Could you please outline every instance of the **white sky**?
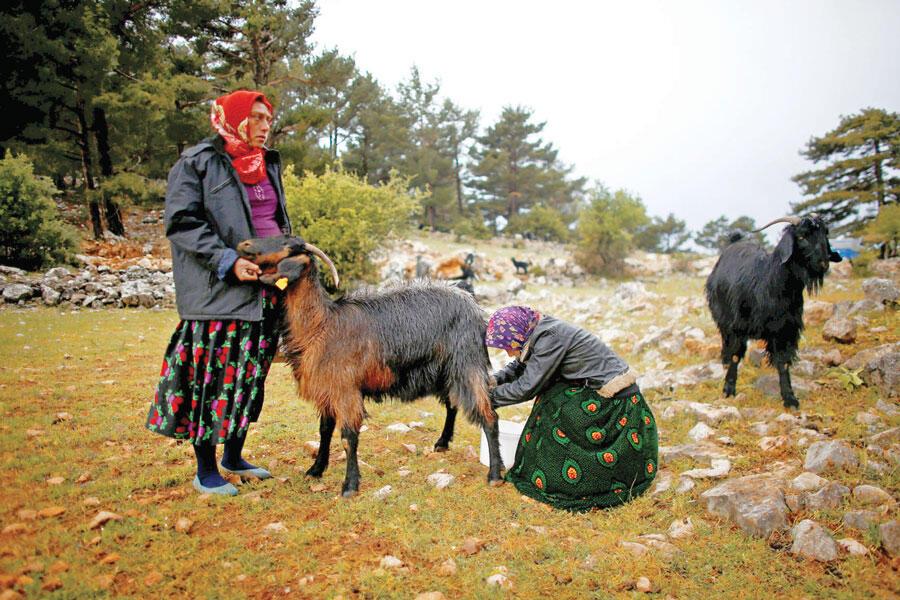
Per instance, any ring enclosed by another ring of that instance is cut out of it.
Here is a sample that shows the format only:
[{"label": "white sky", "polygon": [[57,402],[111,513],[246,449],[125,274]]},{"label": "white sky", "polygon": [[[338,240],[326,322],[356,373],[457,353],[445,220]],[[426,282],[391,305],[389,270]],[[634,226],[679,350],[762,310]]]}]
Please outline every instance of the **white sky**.
[{"label": "white sky", "polygon": [[732,218],[746,213],[761,223],[787,213],[801,193],[790,177],[812,166],[797,153],[810,137],[835,128],[840,117],[870,106],[896,111],[900,108],[900,2],[895,0],[675,1],[640,2],[495,0],[439,2],[424,0],[320,0],[314,40],[320,48],[336,47],[391,90],[417,65],[425,81],[440,80],[442,94],[465,108],[480,110],[482,129],[495,122],[504,105],[522,105],[532,109],[536,120],[548,122],[542,137],[559,148],[562,160],[575,166],[577,174],[639,194],[653,216],[675,212],[693,231],[722,214]]}]

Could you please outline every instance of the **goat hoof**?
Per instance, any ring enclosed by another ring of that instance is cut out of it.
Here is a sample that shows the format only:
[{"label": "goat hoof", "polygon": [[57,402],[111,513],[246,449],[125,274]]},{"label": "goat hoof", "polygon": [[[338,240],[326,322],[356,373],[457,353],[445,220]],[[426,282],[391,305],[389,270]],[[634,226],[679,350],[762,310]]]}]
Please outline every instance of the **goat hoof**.
[{"label": "goat hoof", "polygon": [[791,401],[785,401],[783,405],[785,409],[787,409],[793,411],[799,410],[799,402],[795,400]]},{"label": "goat hoof", "polygon": [[434,449],[435,452],[445,452],[449,451],[449,445],[438,442],[438,443],[435,444]]},{"label": "goat hoof", "polygon": [[321,478],[324,472],[324,470],[314,469],[316,468],[310,468],[305,472],[305,476],[310,477],[317,478]]},{"label": "goat hoof", "polygon": [[358,491],[359,490],[351,489],[347,489],[342,492],[342,497],[345,498],[351,498],[357,495]]},{"label": "goat hoof", "polygon": [[506,481],[502,478],[499,479],[489,479],[488,484],[491,487],[499,487],[504,485]]}]

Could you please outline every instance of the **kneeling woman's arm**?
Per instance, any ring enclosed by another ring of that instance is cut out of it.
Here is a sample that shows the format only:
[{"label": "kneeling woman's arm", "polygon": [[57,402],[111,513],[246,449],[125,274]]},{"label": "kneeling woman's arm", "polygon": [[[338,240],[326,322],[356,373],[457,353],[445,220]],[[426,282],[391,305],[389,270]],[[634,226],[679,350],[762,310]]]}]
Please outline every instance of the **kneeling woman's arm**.
[{"label": "kneeling woman's arm", "polygon": [[491,391],[491,400],[494,407],[506,406],[520,403],[530,400],[551,381],[565,358],[566,345],[559,342],[551,332],[547,332],[533,340],[530,350],[522,360],[515,361],[497,373],[498,386]]}]

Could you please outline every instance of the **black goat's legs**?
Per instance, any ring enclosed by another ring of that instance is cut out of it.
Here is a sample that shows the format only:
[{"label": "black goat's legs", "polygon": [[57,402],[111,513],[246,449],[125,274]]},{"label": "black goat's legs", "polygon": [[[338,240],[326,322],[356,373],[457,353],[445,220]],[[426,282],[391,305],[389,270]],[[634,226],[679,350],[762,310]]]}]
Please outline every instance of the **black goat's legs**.
[{"label": "black goat's legs", "polygon": [[501,485],[504,481],[502,474],[504,467],[499,447],[499,419],[495,414],[494,420],[492,424],[485,424],[483,427],[487,440],[489,452],[489,464],[488,483],[493,486],[497,485]]},{"label": "black goat's legs", "polygon": [[341,434],[344,447],[347,454],[347,460],[346,477],[342,489],[342,496],[346,498],[352,497],[358,492],[359,488],[360,475],[357,454],[359,436],[359,432],[346,427],[342,429]]},{"label": "black goat's legs", "polygon": [[779,376],[779,383],[780,391],[783,402],[784,408],[799,408],[799,403],[792,388],[789,368],[790,364],[787,360],[779,358],[773,357]]},{"label": "black goat's legs", "polygon": [[747,338],[728,337],[723,339],[722,356],[723,363],[727,365],[727,369],[723,391],[723,395],[727,397],[736,395],[736,384],[739,364],[746,352]]},{"label": "black goat's legs", "polygon": [[306,476],[321,477],[324,472],[327,468],[329,463],[330,447],[332,437],[336,424],[334,417],[321,416],[319,432],[320,434],[320,443],[318,452],[315,462],[306,472]]},{"label": "black goat's legs", "polygon": [[456,416],[457,416],[458,409],[450,405],[449,402],[443,402],[446,409],[446,417],[442,433],[434,446],[434,450],[437,452],[444,452],[448,450],[450,441],[452,440],[454,433]]}]

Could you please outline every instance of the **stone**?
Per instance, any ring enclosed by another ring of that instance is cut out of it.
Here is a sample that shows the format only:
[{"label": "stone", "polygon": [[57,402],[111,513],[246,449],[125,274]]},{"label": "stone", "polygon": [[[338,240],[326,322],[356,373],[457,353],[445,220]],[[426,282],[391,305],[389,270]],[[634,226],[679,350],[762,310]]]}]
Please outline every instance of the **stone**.
[{"label": "stone", "polygon": [[900,396],[900,352],[893,352],[884,355],[871,363],[871,367],[859,375],[868,385],[875,386],[885,395],[891,397],[895,397]]},{"label": "stone", "polygon": [[383,500],[387,498],[391,494],[393,490],[392,486],[386,485],[373,493],[373,497],[378,500]]},{"label": "stone", "polygon": [[455,479],[453,475],[447,473],[437,472],[427,476],[427,482],[437,489],[443,489],[449,487]]},{"label": "stone", "polygon": [[878,513],[870,510],[853,510],[844,514],[842,521],[843,525],[847,527],[865,532],[873,525],[878,518]]},{"label": "stone", "polygon": [[263,529],[263,532],[268,535],[285,533],[289,530],[282,522],[275,522],[267,524]]},{"label": "stone", "polygon": [[681,474],[682,477],[686,477],[694,479],[701,478],[711,478],[713,479],[725,477],[730,472],[731,466],[730,460],[722,458],[716,458],[711,461],[711,467],[707,469],[692,469]]},{"label": "stone", "polygon": [[31,286],[23,284],[14,283],[6,286],[3,289],[2,295],[4,300],[9,303],[14,303],[31,298],[34,292]]},{"label": "stone", "polygon": [[827,531],[814,521],[806,519],[793,526],[792,531],[793,542],[790,553],[822,562],[832,561],[838,558],[838,545]]},{"label": "stone", "polygon": [[396,569],[401,567],[404,565],[403,561],[394,556],[390,555],[387,555],[381,558],[380,567],[386,569]]},{"label": "stone", "polygon": [[506,575],[502,573],[497,573],[490,576],[485,579],[486,584],[491,587],[499,587],[505,589],[509,589],[513,588],[512,583]]},{"label": "stone", "polygon": [[808,450],[804,464],[804,469],[818,474],[831,469],[845,469],[858,467],[859,460],[855,452],[846,442],[839,440],[833,441],[822,441],[811,444]]},{"label": "stone", "polygon": [[654,591],[654,588],[648,578],[644,576],[640,576],[635,582],[635,590],[639,592],[646,593],[650,593]]},{"label": "stone", "polygon": [[692,444],[685,444],[674,446],[660,446],[658,450],[660,461],[665,463],[669,463],[675,460],[683,458],[688,458],[711,465],[713,459],[721,458],[725,458],[725,455],[721,448],[710,442],[705,441]]},{"label": "stone", "polygon": [[804,323],[817,324],[824,323],[834,315],[834,304],[832,303],[819,300],[807,300],[804,304],[803,317]]},{"label": "stone", "polygon": [[868,554],[868,549],[863,545],[857,541],[851,538],[844,538],[836,541],[846,552],[852,555],[859,556],[864,556]]},{"label": "stone", "polygon": [[672,473],[666,469],[658,472],[651,495],[657,495],[667,491],[671,488],[673,477]]},{"label": "stone", "polygon": [[704,422],[698,422],[688,433],[688,437],[695,441],[701,441],[706,439],[715,434],[715,431]]},{"label": "stone", "polygon": [[879,399],[876,404],[875,409],[881,412],[889,417],[893,417],[900,416],[900,409],[896,402],[888,402],[883,399]]},{"label": "stone", "polygon": [[[778,375],[772,374],[758,376],[754,383],[754,388],[771,397],[781,397],[779,379]],[[811,392],[819,391],[820,387],[818,384],[799,377],[792,377],[792,388],[796,396],[801,399],[808,397]]]},{"label": "stone", "polygon": [[193,521],[185,517],[181,517],[176,521],[175,528],[176,531],[182,533],[190,533],[194,525]]},{"label": "stone", "polygon": [[396,423],[388,426],[386,429],[388,431],[400,433],[410,432],[411,428],[404,423]]},{"label": "stone", "polygon": [[441,563],[438,568],[438,575],[445,577],[454,576],[457,571],[457,566],[455,560],[451,558],[449,558]]},{"label": "stone", "polygon": [[108,511],[100,511],[91,521],[89,525],[89,529],[96,529],[110,521],[121,521],[123,517],[115,513]]},{"label": "stone", "polygon": [[846,497],[851,494],[848,487],[834,481],[829,483],[817,492],[806,497],[805,502],[806,507],[813,510],[834,509],[840,507]]},{"label": "stone", "polygon": [[855,487],[853,490],[853,498],[860,504],[878,506],[888,504],[893,504],[896,502],[888,492],[876,486],[863,484]]},{"label": "stone", "polygon": [[758,445],[763,452],[772,452],[789,446],[791,441],[790,437],[786,435],[782,435],[778,436],[766,436],[759,440]]},{"label": "stone", "polygon": [[61,297],[61,293],[45,285],[41,285],[41,296],[42,300],[45,304],[49,306],[53,306],[57,305],[60,301]]},{"label": "stone", "polygon": [[438,591],[430,591],[421,593],[415,596],[415,600],[446,600],[446,596],[442,592]]},{"label": "stone", "polygon": [[620,541],[618,545],[636,557],[643,556],[649,552],[649,548],[646,546],[640,543],[628,541]]},{"label": "stone", "polygon": [[879,526],[878,530],[881,540],[882,546],[891,557],[896,557],[900,556],[900,521],[895,519]]},{"label": "stone", "polygon": [[788,510],[782,489],[785,483],[782,478],[768,474],[756,474],[728,480],[700,495],[705,504],[705,509],[713,515],[729,519],[736,524],[746,533],[755,537],[766,538],[775,531],[787,530],[788,526],[787,514]]},{"label": "stone", "polygon": [[894,427],[874,435],[869,438],[870,442],[878,446],[888,446],[895,443],[900,443],[900,427]]},{"label": "stone", "polygon": [[833,317],[825,323],[823,330],[823,339],[840,343],[848,344],[856,341],[857,333],[857,326],[855,321],[845,318],[837,317]]},{"label": "stone", "polygon": [[686,517],[688,518],[676,520],[671,523],[667,533],[670,538],[675,539],[681,539],[691,537],[694,535],[694,526],[690,517]]},{"label": "stone", "polygon": [[789,487],[791,490],[803,492],[818,491],[829,481],[811,472],[803,472],[791,481]]},{"label": "stone", "polygon": [[693,479],[689,477],[681,476],[675,489],[675,492],[679,494],[684,494],[690,491],[696,487],[696,483]]},{"label": "stone", "polygon": [[878,416],[869,412],[858,412],[854,419],[856,423],[863,425],[872,426],[880,424],[881,420]]},{"label": "stone", "polygon": [[897,306],[900,301],[900,289],[894,282],[889,279],[875,278],[869,278],[862,281],[862,288],[866,298],[880,304],[890,306]]}]

